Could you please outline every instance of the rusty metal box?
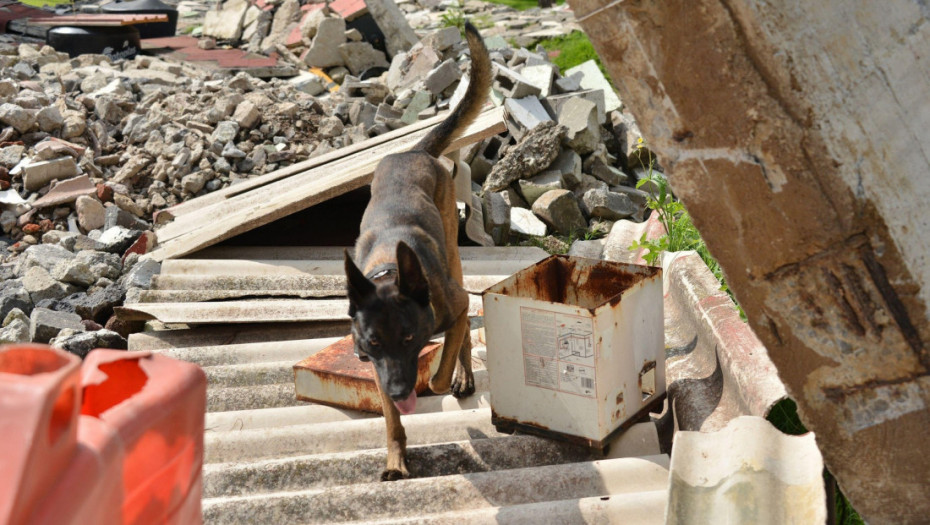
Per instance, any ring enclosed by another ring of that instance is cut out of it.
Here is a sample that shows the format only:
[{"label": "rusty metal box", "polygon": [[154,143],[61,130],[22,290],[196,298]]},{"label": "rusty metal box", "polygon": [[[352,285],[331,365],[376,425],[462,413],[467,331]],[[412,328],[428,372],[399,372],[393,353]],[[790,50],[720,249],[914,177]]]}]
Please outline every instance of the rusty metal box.
[{"label": "rusty metal box", "polygon": [[[344,408],[381,414],[381,399],[374,378],[374,370],[371,363],[362,361],[355,355],[353,337],[349,335],[294,365],[296,398],[300,400],[314,402]],[[442,344],[430,342],[421,350],[418,360],[418,377],[415,389],[418,395],[429,390],[428,381],[438,368]]]},{"label": "rusty metal box", "polygon": [[665,393],[663,290],[661,268],[565,256],[552,256],[489,288],[483,292],[485,331],[493,424],[501,431],[518,430],[604,449],[613,437],[659,402]]}]

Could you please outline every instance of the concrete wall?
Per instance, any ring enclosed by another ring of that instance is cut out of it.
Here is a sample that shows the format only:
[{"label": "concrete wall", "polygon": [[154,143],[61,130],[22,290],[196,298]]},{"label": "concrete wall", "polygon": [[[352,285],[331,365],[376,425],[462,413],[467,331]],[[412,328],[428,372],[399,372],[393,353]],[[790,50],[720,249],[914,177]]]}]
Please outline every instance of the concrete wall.
[{"label": "concrete wall", "polygon": [[636,117],[649,144],[666,168],[673,188],[686,205],[711,250],[719,260],[757,335],[763,340],[792,396],[798,401],[805,424],[815,433],[829,467],[862,516],[874,522],[918,522],[930,515],[930,411],[930,367],[928,305],[930,301],[930,239],[926,206],[930,199],[930,5],[921,0],[890,0],[886,2],[709,0],[569,0],[610,72],[625,104]]}]

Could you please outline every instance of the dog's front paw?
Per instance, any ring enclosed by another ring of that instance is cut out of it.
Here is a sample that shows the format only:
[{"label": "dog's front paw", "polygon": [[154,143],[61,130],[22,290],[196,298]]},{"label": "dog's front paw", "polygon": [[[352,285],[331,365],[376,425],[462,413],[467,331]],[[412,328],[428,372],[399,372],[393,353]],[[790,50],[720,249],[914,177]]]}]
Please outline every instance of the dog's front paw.
[{"label": "dog's front paw", "polygon": [[452,394],[455,398],[465,398],[475,393],[474,378],[472,372],[464,373],[459,373],[457,372],[451,388]]},{"label": "dog's front paw", "polygon": [[401,470],[389,468],[383,471],[381,475],[381,481],[395,481],[404,479],[408,479],[410,476],[409,472],[405,469]]}]

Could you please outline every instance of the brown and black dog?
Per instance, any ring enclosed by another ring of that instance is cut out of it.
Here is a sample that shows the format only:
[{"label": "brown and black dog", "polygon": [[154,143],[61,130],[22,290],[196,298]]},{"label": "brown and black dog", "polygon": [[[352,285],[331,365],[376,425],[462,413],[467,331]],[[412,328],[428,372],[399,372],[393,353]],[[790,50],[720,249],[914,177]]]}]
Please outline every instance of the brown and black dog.
[{"label": "brown and black dog", "polygon": [[484,105],[491,82],[490,60],[481,36],[471,24],[466,23],[465,32],[471,56],[470,82],[463,98],[447,119],[432,130],[408,152],[387,156],[377,166],[371,186],[372,197],[363,215],[360,234],[355,247],[355,264],[346,251],[345,266],[355,349],[360,358],[373,362],[387,428],[387,466],[381,480],[394,480],[409,477],[405,459],[406,437],[399,415],[412,413],[415,409],[418,354],[434,333],[445,332],[439,369],[428,384],[434,393],[452,392],[458,398],[474,394],[468,314],[468,295],[463,286],[463,275],[457,245],[458,219],[452,175],[436,160],[476,117]]}]

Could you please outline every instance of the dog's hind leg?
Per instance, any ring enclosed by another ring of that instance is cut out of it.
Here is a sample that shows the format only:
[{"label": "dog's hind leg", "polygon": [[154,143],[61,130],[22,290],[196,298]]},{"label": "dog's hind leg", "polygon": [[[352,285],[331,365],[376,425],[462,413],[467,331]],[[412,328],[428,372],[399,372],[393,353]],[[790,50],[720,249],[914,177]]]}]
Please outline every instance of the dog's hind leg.
[{"label": "dog's hind leg", "polygon": [[381,481],[393,481],[410,477],[405,458],[406,450],[406,434],[400,419],[400,414],[393,402],[383,389],[376,370],[374,374],[376,384],[381,397],[382,411],[385,419],[387,440],[387,465],[381,476]]}]

